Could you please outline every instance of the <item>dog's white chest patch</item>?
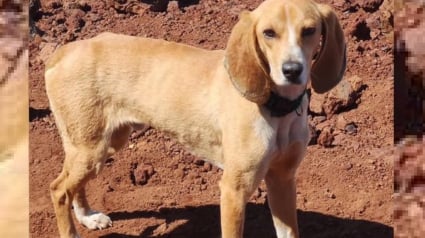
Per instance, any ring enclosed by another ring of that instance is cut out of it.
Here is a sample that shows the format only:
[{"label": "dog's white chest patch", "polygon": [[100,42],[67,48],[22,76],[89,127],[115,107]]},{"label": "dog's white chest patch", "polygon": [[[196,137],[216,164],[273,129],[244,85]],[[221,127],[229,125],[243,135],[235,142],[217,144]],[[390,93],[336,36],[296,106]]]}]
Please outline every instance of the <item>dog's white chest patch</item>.
[{"label": "dog's white chest patch", "polygon": [[276,131],[274,127],[262,117],[260,117],[255,121],[253,126],[254,128],[255,133],[259,138],[268,152],[272,151],[273,149],[276,145],[275,141],[276,135]]}]

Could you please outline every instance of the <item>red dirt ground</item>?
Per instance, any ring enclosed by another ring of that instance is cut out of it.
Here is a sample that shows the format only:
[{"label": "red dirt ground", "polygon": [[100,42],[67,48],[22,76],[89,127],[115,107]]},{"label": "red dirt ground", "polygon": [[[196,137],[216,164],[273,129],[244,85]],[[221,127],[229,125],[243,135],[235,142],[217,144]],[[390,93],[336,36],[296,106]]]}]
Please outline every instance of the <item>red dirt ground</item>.
[{"label": "red dirt ground", "polygon": [[[359,86],[351,103],[333,113],[326,112],[312,113],[311,118],[312,129],[319,135],[318,144],[313,140],[297,175],[298,190],[297,194],[299,221],[301,237],[372,237],[376,238],[393,237],[393,209],[392,205],[393,183],[393,159],[388,153],[393,144],[393,20],[392,0],[328,0],[321,1],[332,5],[340,17],[348,43],[346,80]],[[150,1],[72,1],[44,0],[40,6],[34,5],[32,14],[35,25],[30,44],[30,231],[33,237],[58,237],[56,223],[47,185],[60,173],[64,155],[45,92],[43,79],[44,61],[56,46],[73,40],[89,38],[103,31],[108,31],[177,41],[208,49],[224,49],[232,26],[236,23],[238,14],[243,9],[253,9],[262,1],[256,0],[240,1],[210,0],[170,2],[166,12],[153,12],[149,9]],[[77,229],[83,237],[218,237],[220,233],[219,220],[219,191],[217,183],[222,172],[217,168],[198,160],[167,136],[153,129],[149,129],[144,132],[134,132],[126,148],[108,160],[102,173],[87,186],[88,196],[93,208],[106,212],[114,222],[113,227],[99,231],[89,231],[78,224]],[[275,237],[270,214],[266,200],[267,192],[263,183],[248,204],[245,228],[245,237]],[[154,172],[143,185],[134,183],[133,172],[137,166],[153,167]],[[323,105],[331,105],[334,99],[328,99]]]}]

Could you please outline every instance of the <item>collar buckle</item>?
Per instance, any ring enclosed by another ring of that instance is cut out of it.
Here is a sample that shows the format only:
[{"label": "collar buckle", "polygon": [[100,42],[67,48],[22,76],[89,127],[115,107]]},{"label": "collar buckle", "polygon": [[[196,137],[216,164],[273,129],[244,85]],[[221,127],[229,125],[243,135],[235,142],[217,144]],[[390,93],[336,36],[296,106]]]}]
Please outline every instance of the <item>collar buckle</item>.
[{"label": "collar buckle", "polygon": [[294,111],[296,112],[298,116],[301,116],[302,112],[302,108],[298,110],[301,106],[302,100],[305,94],[306,94],[306,90],[304,90],[302,94],[295,99],[294,100],[290,100],[284,97],[279,96],[279,95],[272,91],[268,100],[264,105],[270,112],[272,117],[282,117]]}]

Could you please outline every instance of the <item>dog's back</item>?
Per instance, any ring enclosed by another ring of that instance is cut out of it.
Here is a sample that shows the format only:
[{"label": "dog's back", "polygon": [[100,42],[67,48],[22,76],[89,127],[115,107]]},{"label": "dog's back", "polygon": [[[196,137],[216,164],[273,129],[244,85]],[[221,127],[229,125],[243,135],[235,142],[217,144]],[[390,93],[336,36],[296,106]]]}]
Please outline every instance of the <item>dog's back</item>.
[{"label": "dog's back", "polygon": [[[211,84],[222,84],[225,79],[222,75],[216,76],[215,74],[226,73],[215,69],[222,68],[223,51],[210,51],[167,41],[104,33],[94,38],[71,43],[59,48],[46,63],[46,89],[52,110],[63,139],[79,143],[88,140],[87,136],[102,137],[124,124],[148,124],[172,134],[180,141],[202,156],[217,157],[221,153],[213,147],[221,143],[218,126],[219,108],[211,109],[222,104],[216,101],[221,100],[219,88]],[[201,135],[211,135],[211,138],[201,138]],[[197,121],[204,121],[202,128]]]}]

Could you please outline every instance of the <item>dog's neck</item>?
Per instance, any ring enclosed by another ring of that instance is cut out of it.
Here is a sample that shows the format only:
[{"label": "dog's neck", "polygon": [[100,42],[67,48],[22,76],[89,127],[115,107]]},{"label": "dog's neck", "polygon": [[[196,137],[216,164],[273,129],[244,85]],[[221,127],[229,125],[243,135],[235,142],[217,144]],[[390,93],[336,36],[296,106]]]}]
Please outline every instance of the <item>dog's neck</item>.
[{"label": "dog's neck", "polygon": [[271,90],[270,96],[266,103],[263,106],[269,110],[271,114],[272,117],[282,117],[287,115],[295,111],[297,115],[301,115],[301,112],[298,112],[297,109],[300,108],[303,98],[306,93],[306,90],[303,90],[303,91],[296,99],[292,100],[286,98],[279,95],[272,91]]}]

